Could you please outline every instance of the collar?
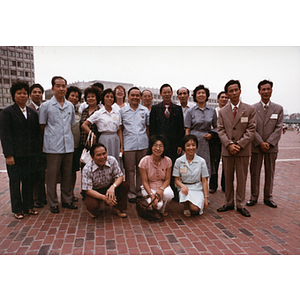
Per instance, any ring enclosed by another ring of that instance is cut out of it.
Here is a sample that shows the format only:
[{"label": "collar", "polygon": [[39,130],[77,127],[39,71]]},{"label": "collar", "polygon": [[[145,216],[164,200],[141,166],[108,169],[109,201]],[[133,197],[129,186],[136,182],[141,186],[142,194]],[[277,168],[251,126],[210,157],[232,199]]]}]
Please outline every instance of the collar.
[{"label": "collar", "polygon": [[200,105],[196,104],[195,107],[195,109],[200,109],[198,110],[205,111],[203,110],[208,109],[207,104],[205,104],[205,107],[203,109],[198,106]]},{"label": "collar", "polygon": [[263,107],[266,106],[269,108],[270,104],[271,101],[269,99],[269,102],[265,104],[265,103],[261,101]]},{"label": "collar", "polygon": [[[194,157],[190,164],[193,163],[198,163],[199,162],[197,158],[197,156],[198,155],[194,154]],[[182,157],[184,161],[185,164],[188,165],[189,165],[189,164],[186,157],[186,152]]]},{"label": "collar", "polygon": [[31,99],[31,102],[37,111],[38,109],[39,111],[40,106],[36,105]]},{"label": "collar", "polygon": [[235,106],[237,107],[238,109],[241,102],[240,100],[237,105],[234,105],[230,102],[232,110],[232,112]]}]

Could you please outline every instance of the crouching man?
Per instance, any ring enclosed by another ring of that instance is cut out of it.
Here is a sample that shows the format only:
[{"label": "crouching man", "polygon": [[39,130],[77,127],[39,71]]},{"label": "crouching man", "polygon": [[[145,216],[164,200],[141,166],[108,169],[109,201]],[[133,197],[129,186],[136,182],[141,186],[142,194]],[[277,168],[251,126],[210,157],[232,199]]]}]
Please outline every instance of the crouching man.
[{"label": "crouching man", "polygon": [[96,143],[91,147],[90,153],[92,160],[88,163],[85,166],[82,173],[82,190],[85,190],[86,194],[85,204],[92,218],[97,218],[99,215],[100,200],[105,201],[111,208],[111,213],[123,218],[128,217],[126,212],[129,188],[129,184],[123,181],[123,174],[116,159],[111,156],[107,156],[107,149],[102,143]]}]

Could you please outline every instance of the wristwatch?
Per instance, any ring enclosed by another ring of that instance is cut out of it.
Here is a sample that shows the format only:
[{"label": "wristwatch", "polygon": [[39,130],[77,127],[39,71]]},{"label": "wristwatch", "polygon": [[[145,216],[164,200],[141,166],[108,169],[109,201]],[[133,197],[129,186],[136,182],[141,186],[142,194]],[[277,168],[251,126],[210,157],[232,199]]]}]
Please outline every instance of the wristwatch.
[{"label": "wristwatch", "polygon": [[113,185],[116,189],[117,185],[114,183],[113,184]]}]

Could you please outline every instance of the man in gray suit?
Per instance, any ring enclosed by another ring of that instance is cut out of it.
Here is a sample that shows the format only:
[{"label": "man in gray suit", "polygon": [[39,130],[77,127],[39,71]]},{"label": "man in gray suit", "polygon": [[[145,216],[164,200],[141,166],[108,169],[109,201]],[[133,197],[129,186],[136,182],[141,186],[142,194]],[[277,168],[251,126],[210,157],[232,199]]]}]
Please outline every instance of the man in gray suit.
[{"label": "man in gray suit", "polygon": [[222,160],[224,164],[225,182],[225,204],[216,210],[219,212],[223,212],[234,209],[234,189],[233,185],[234,179],[234,172],[236,172],[237,183],[236,196],[236,205],[237,211],[247,218],[251,216],[245,207],[246,203],[245,196],[245,189],[247,177],[249,161],[249,158],[251,154],[251,143],[254,137],[256,128],[256,113],[254,107],[240,101],[241,87],[239,80],[230,80],[225,86],[225,91],[230,101],[227,105],[220,110],[218,120],[218,132],[222,145]]},{"label": "man in gray suit", "polygon": [[252,142],[252,154],[250,166],[251,180],[251,199],[247,202],[246,206],[252,206],[256,204],[259,196],[260,176],[263,160],[264,162],[265,174],[264,197],[264,204],[270,207],[276,208],[277,206],[273,199],[273,195],[272,194],[276,160],[278,151],[278,143],[281,137],[283,124],[283,107],[270,101],[272,93],[273,82],[267,80],[263,80],[258,85],[258,92],[261,97],[261,101],[253,105],[257,114],[257,125],[254,139]]}]

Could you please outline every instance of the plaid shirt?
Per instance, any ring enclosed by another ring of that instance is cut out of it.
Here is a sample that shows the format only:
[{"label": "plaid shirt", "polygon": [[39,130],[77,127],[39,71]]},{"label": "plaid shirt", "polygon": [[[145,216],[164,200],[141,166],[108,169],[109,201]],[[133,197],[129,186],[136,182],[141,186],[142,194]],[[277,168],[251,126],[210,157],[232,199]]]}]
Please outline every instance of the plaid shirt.
[{"label": "plaid shirt", "polygon": [[[81,125],[95,112],[100,109],[97,105],[97,107],[89,116],[89,109],[88,107],[82,111],[80,123],[80,144],[84,146],[86,146],[85,145],[88,135],[85,131],[86,130],[81,129]],[[89,127],[96,136],[97,136],[98,132],[96,124],[90,124]]]},{"label": "plaid shirt", "polygon": [[106,164],[101,168],[92,160],[84,166],[82,173],[82,190],[95,190],[107,187],[113,183],[116,178],[123,176],[123,174],[116,159],[112,156],[108,156]]}]

